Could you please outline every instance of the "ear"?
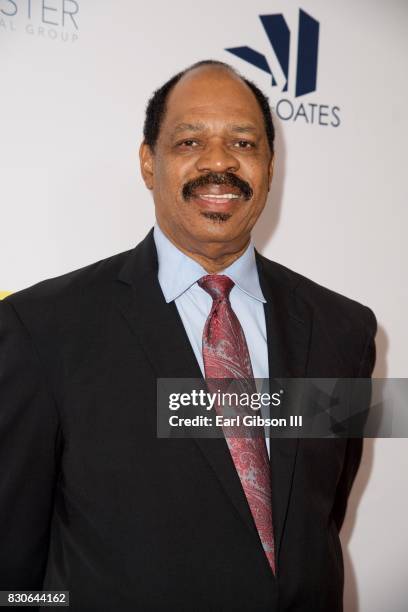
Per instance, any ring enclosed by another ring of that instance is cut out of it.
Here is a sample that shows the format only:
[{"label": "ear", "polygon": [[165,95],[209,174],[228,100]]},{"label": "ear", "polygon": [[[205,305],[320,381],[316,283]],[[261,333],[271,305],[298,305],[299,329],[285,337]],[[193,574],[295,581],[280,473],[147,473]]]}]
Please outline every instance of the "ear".
[{"label": "ear", "polygon": [[270,189],[274,171],[275,155],[273,152],[270,162],[268,172],[268,192]]},{"label": "ear", "polygon": [[140,167],[142,176],[146,186],[149,190],[153,189],[154,177],[154,161],[153,154],[149,145],[147,145],[144,140],[140,147],[139,151]]}]

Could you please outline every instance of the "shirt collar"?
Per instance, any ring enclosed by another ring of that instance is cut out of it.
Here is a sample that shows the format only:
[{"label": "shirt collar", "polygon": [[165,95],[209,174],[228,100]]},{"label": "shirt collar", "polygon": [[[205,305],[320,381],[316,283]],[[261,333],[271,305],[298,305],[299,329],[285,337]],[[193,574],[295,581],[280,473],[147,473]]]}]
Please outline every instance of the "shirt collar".
[{"label": "shirt collar", "polygon": [[[208,274],[201,265],[178,249],[165,235],[156,223],[153,234],[158,256],[158,279],[166,301],[168,303],[176,299],[186,291],[202,277]],[[251,297],[262,302],[266,302],[260,286],[253,243],[251,241],[244,253],[221,273],[230,277],[238,288]]]}]

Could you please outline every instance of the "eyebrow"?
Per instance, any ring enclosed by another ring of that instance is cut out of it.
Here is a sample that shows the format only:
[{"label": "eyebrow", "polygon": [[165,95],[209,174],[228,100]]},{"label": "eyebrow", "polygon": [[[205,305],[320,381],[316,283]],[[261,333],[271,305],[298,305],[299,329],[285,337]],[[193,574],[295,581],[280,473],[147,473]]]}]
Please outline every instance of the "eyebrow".
[{"label": "eyebrow", "polygon": [[191,131],[195,132],[202,131],[205,129],[205,125],[202,123],[190,124],[192,123],[179,123],[175,128],[173,133],[177,133],[185,131]]},{"label": "eyebrow", "polygon": [[238,133],[245,133],[250,132],[248,133],[253,133],[257,132],[257,128],[255,126],[248,124],[230,124],[227,126],[230,131]]},{"label": "eyebrow", "polygon": [[[184,123],[184,122],[177,125],[174,129],[174,135],[181,132],[188,131],[197,132],[204,131],[206,127],[204,123]],[[250,124],[227,124],[227,129],[232,132],[239,133],[257,133],[257,128]]]}]

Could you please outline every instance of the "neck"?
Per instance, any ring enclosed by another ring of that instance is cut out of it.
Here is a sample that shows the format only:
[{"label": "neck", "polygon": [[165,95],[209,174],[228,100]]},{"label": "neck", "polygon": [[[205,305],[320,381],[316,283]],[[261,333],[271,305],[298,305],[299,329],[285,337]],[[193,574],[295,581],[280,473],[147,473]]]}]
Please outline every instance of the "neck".
[{"label": "neck", "polygon": [[226,269],[244,253],[248,246],[249,239],[244,246],[237,251],[215,255],[198,253],[193,251],[188,250],[179,245],[176,245],[182,252],[199,263],[209,274],[216,274]]},{"label": "neck", "polygon": [[215,274],[220,272],[228,267],[242,255],[248,247],[250,240],[250,235],[237,245],[234,243],[228,243],[227,245],[220,243],[208,243],[203,247],[202,245],[198,248],[192,245],[186,245],[182,244],[177,240],[163,232],[170,241],[183,253],[200,264],[209,274]]}]

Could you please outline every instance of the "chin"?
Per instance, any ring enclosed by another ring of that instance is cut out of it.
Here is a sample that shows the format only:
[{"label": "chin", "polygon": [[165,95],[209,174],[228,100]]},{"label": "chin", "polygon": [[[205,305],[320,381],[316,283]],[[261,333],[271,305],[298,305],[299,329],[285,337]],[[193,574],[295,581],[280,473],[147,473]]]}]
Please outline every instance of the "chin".
[{"label": "chin", "polygon": [[201,215],[206,219],[211,222],[222,224],[224,224],[231,219],[232,215],[231,213],[221,212],[212,212],[208,211],[210,212],[202,212]]},{"label": "chin", "polygon": [[[206,217],[200,225],[195,228],[196,230],[194,234],[194,238],[202,242],[211,242],[215,241],[220,242],[231,242],[239,237],[239,232],[232,222],[231,218],[225,219],[223,220],[219,218],[210,218]],[[190,234],[192,232],[190,227]]]}]

